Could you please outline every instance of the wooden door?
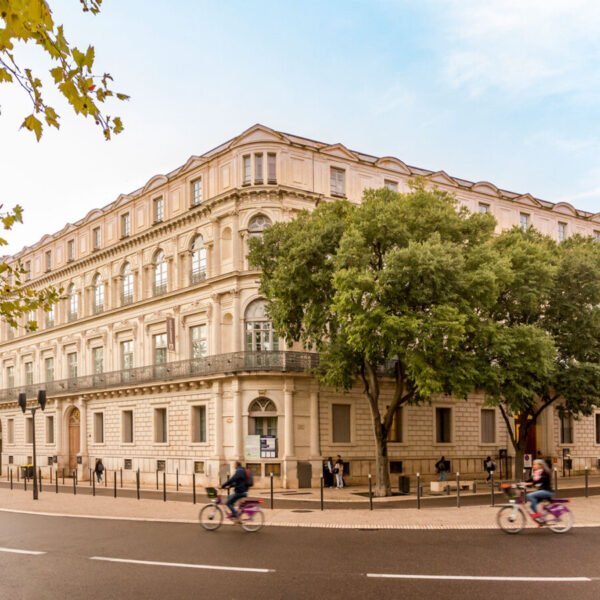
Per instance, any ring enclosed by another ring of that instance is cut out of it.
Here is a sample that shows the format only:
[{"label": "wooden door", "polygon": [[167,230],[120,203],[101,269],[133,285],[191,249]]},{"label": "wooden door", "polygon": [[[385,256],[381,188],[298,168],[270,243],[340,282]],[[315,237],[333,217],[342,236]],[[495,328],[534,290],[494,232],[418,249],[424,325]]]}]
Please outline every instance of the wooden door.
[{"label": "wooden door", "polygon": [[77,469],[77,456],[80,450],[80,413],[78,409],[74,409],[71,414],[69,420],[69,473],[71,473]]}]

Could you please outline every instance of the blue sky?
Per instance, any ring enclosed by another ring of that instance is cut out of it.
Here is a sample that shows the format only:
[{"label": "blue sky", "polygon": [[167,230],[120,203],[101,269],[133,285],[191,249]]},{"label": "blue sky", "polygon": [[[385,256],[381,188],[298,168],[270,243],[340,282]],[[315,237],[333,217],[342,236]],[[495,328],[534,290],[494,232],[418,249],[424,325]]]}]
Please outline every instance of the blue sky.
[{"label": "blue sky", "polygon": [[[555,201],[566,200],[583,209],[600,213],[600,22],[600,2],[593,0],[454,0],[204,1],[106,0],[102,13],[95,17],[81,14],[77,0],[53,0],[55,21],[63,23],[69,40],[81,46],[95,44],[98,69],[113,73],[116,88],[131,95],[129,103],[109,107],[124,118],[125,132],[107,144],[92,123],[71,115],[60,99],[55,104],[63,119],[60,132],[48,131],[39,144],[18,128],[30,106],[18,89],[0,86],[0,200],[6,207],[19,203],[25,208],[25,224],[10,234],[9,252],[15,252],[118,197],[144,184],[151,176],[174,169],[193,154],[200,154],[259,122],[274,128],[378,155],[393,155],[410,164],[473,180],[488,180],[503,188]],[[22,49],[26,65],[41,70],[46,65],[31,48]]]}]

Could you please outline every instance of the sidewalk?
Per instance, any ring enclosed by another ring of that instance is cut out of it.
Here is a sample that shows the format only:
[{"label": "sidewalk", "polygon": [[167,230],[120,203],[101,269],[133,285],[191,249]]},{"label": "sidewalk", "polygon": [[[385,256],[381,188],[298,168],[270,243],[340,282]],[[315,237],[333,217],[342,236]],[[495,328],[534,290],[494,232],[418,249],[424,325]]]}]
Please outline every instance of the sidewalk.
[{"label": "sidewalk", "polygon": [[[406,508],[401,510],[383,508],[373,511],[366,509],[341,509],[320,511],[318,504],[306,509],[265,509],[265,524],[272,526],[362,529],[496,529],[495,516],[498,509],[488,505],[440,508]],[[195,523],[201,505],[181,502],[165,502],[147,499],[117,498],[101,496],[58,494],[48,491],[41,493],[38,501],[33,501],[31,490],[25,492],[21,489],[10,490],[3,487],[0,491],[0,512],[33,512],[48,515],[78,517]],[[571,508],[575,514],[576,527],[600,527],[600,496],[588,498],[577,498],[572,501]],[[535,526],[530,522],[528,526]]]}]

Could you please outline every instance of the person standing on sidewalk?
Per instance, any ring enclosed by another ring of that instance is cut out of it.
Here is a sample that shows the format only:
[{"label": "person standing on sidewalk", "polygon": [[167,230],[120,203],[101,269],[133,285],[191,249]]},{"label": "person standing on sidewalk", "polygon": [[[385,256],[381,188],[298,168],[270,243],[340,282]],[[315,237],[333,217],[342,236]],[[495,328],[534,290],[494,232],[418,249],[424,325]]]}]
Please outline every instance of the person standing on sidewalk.
[{"label": "person standing on sidewalk", "polygon": [[484,468],[487,473],[487,475],[486,482],[490,482],[492,475],[495,471],[496,470],[496,466],[494,462],[491,457],[492,456],[487,456],[484,462]]},{"label": "person standing on sidewalk", "polygon": [[344,482],[343,478],[344,470],[344,464],[340,454],[338,456],[334,468],[334,472],[336,480],[336,487],[340,489],[344,487]]},{"label": "person standing on sidewalk", "polygon": [[446,481],[447,477],[446,476],[449,467],[444,455],[443,455],[435,465],[436,470],[439,475],[439,481]]},{"label": "person standing on sidewalk", "polygon": [[97,479],[97,483],[101,483],[104,470],[104,466],[101,459],[97,459],[95,465],[94,473],[95,473]]},{"label": "person standing on sidewalk", "polygon": [[328,457],[325,463],[323,468],[324,476],[324,485],[329,488],[334,486],[334,463],[332,457]]}]

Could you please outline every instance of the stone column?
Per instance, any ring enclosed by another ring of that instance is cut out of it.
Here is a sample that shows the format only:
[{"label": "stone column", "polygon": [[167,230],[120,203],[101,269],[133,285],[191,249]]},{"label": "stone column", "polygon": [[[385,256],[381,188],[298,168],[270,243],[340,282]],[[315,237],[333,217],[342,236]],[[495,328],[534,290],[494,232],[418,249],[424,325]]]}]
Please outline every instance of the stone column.
[{"label": "stone column", "polygon": [[319,392],[315,390],[310,392],[310,457],[315,458],[320,457],[319,414]]},{"label": "stone column", "polygon": [[211,259],[211,277],[218,276],[221,272],[221,254],[220,249],[221,245],[220,232],[220,222],[216,219],[212,221],[213,227],[213,249]]},{"label": "stone column", "polygon": [[220,460],[223,456],[223,403],[221,383],[217,381],[213,383],[213,396],[215,421],[214,450],[215,457]]},{"label": "stone column", "polygon": [[233,437],[234,443],[234,460],[242,460],[244,455],[243,444],[243,432],[242,405],[241,392],[239,388],[239,381],[237,378],[232,381],[233,414],[233,421],[234,433]]},{"label": "stone column", "polygon": [[147,264],[143,266],[142,287],[141,285],[142,290],[140,299],[144,299],[148,298],[152,296],[153,284],[153,272],[154,264]]},{"label": "stone column", "polygon": [[285,380],[284,395],[284,422],[285,428],[284,433],[285,437],[284,442],[284,458],[287,459],[294,456],[295,452],[294,441],[294,428],[293,405],[293,393],[294,395],[293,381],[289,379]]},{"label": "stone column", "polygon": [[221,354],[221,299],[219,294],[214,294],[211,296],[212,304],[211,318],[212,320],[211,324],[212,336],[210,354]]},{"label": "stone column", "polygon": [[77,404],[80,412],[80,450],[79,454],[83,460],[78,466],[78,475],[81,480],[85,479],[88,469],[89,458],[88,455],[88,434],[87,411],[87,402],[80,398]]},{"label": "stone column", "polygon": [[167,291],[170,292],[174,291],[176,289],[177,273],[176,262],[173,256],[169,256],[165,258],[167,265]]},{"label": "stone column", "polygon": [[55,400],[55,454],[57,457],[57,463],[54,467],[58,469],[62,463],[61,458],[64,451],[64,402],[61,400]]},{"label": "stone column", "polygon": [[240,352],[244,350],[241,341],[241,335],[243,326],[243,322],[240,318],[240,306],[241,302],[240,297],[240,290],[236,289],[232,292],[233,299],[232,322],[233,329],[232,336],[232,346],[233,352]]},{"label": "stone column", "polygon": [[240,244],[239,221],[239,215],[237,211],[235,211],[232,216],[232,268],[234,272],[240,270]]}]

